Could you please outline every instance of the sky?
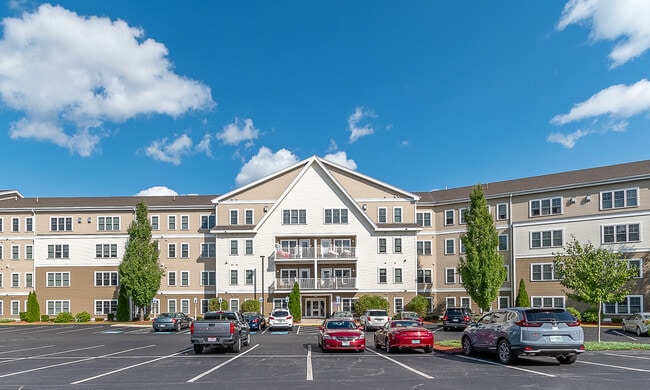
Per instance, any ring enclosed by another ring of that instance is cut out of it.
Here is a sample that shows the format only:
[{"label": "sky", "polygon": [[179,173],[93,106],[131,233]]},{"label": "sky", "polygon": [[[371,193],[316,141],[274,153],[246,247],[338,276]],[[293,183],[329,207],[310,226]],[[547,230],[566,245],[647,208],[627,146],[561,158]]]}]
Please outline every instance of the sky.
[{"label": "sky", "polygon": [[9,0],[0,6],[0,190],[18,190],[24,197],[60,197],[211,194],[220,195],[315,155],[411,193],[466,186],[649,159],[650,137],[650,1],[640,0],[581,0],[559,1],[480,0],[414,1],[359,0],[269,1],[75,0],[47,3],[24,0]]}]

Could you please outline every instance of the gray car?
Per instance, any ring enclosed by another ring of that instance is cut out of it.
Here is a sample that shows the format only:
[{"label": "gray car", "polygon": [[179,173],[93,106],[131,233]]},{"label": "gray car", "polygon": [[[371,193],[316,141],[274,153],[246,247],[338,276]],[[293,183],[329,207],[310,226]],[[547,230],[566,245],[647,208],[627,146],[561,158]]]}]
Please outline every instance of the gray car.
[{"label": "gray car", "polygon": [[637,336],[648,335],[650,328],[650,313],[637,313],[622,319],[622,330],[625,331],[635,332]]},{"label": "gray car", "polygon": [[462,345],[464,353],[469,356],[476,351],[485,351],[496,352],[499,361],[505,364],[510,364],[519,356],[553,356],[562,364],[571,364],[575,362],[579,353],[585,352],[584,341],[584,332],[579,322],[566,309],[556,308],[512,308],[492,311],[484,315],[476,322],[472,322],[464,331],[462,338]]}]

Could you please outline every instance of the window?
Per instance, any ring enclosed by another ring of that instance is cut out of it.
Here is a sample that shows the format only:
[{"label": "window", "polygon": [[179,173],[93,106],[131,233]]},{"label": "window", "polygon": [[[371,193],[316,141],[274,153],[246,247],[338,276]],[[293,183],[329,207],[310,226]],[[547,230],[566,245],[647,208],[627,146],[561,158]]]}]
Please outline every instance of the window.
[{"label": "window", "polygon": [[1,244],[0,246],[0,259],[4,258],[3,257],[3,248]]},{"label": "window", "polygon": [[168,311],[171,312],[176,312],[177,310],[177,303],[176,299],[169,299],[168,302]]},{"label": "window", "polygon": [[461,297],[460,300],[460,306],[466,308],[471,308],[471,298],[469,297]]},{"label": "window", "polygon": [[176,230],[176,217],[177,216],[172,215],[168,216],[168,230]]},{"label": "window", "polygon": [[387,253],[387,242],[386,238],[379,238],[378,241],[378,252],[381,253]]},{"label": "window", "polygon": [[496,219],[499,220],[506,220],[508,217],[508,205],[505,203],[501,203],[496,205]]},{"label": "window", "polygon": [[96,258],[117,258],[117,244],[96,244]]},{"label": "window", "polygon": [[306,224],[306,209],[293,209],[289,210],[283,210],[283,217],[282,224]]},{"label": "window", "polygon": [[556,215],[562,213],[562,197],[556,197],[554,198],[539,199],[537,200],[531,200],[529,204],[530,212],[530,216]]},{"label": "window", "polygon": [[615,303],[605,303],[602,311],[606,314],[631,314],[641,312],[642,302],[642,296],[638,295],[629,295],[624,298],[621,302]]},{"label": "window", "polygon": [[69,245],[65,244],[59,244],[55,245],[48,245],[48,258],[69,258]]},{"label": "window", "polygon": [[238,283],[238,270],[231,270],[230,273],[230,285],[237,285]]},{"label": "window", "polygon": [[159,230],[159,216],[155,215],[157,216],[151,216],[151,220],[152,230]]},{"label": "window", "polygon": [[445,216],[445,225],[453,225],[455,222],[455,211],[453,210],[445,210],[444,214]]},{"label": "window", "polygon": [[4,287],[3,286],[3,275],[4,274],[0,273],[0,288]]},{"label": "window", "polygon": [[254,220],[253,217],[253,210],[249,209],[245,210],[245,219],[244,223],[247,225],[253,225]]},{"label": "window", "polygon": [[[29,272],[28,272],[26,273],[25,274],[25,287],[28,288],[32,288],[34,287],[33,280],[33,273]],[[1,284],[0,282],[0,286],[1,288]]]},{"label": "window", "polygon": [[245,254],[248,255],[253,255],[253,241],[252,239],[248,239],[246,240],[245,241]]},{"label": "window", "polygon": [[201,257],[206,258],[211,257],[215,257],[216,251],[215,243],[202,243],[201,246]]},{"label": "window", "polygon": [[237,311],[239,310],[239,299],[230,299],[230,310]]},{"label": "window", "polygon": [[12,273],[11,276],[11,287],[20,287],[20,282],[19,284],[20,278],[20,274],[18,273]]},{"label": "window", "polygon": [[444,253],[447,255],[456,253],[455,252],[455,239],[445,239],[445,248]]},{"label": "window", "polygon": [[70,287],[70,272],[47,272],[46,277],[47,275],[47,282],[46,287]]},{"label": "window", "polygon": [[189,286],[189,271],[182,271],[180,272],[181,278],[181,286]]},{"label": "window", "polygon": [[394,249],[393,247],[394,253],[402,253],[402,239],[400,238],[394,238]]},{"label": "window", "polygon": [[510,297],[506,296],[499,296],[498,299],[498,307],[499,309],[508,308],[510,307]]},{"label": "window", "polygon": [[618,225],[607,226],[603,226],[603,243],[612,243],[625,242],[640,241],[640,224],[636,224]]},{"label": "window", "polygon": [[189,230],[189,216],[185,215],[182,215],[181,218],[181,230]]},{"label": "window", "polygon": [[633,277],[637,278],[641,278],[643,275],[642,259],[629,259],[628,262],[628,267],[630,268],[634,268],[637,270],[637,274]]},{"label": "window", "polygon": [[556,280],[554,273],[553,264],[551,263],[538,263],[534,264],[531,264],[531,281],[545,281]]},{"label": "window", "polygon": [[456,298],[454,297],[446,297],[445,302],[446,303],[446,307],[456,307]]},{"label": "window", "polygon": [[417,255],[431,255],[432,253],[432,242],[430,241],[417,241]]},{"label": "window", "polygon": [[505,273],[506,277],[504,281],[505,282],[510,282],[510,266],[508,265],[504,265]]},{"label": "window", "polygon": [[230,225],[238,225],[238,210],[230,210]]},{"label": "window", "polygon": [[462,224],[466,224],[466,218],[467,208],[462,208],[460,209],[459,210],[459,223]]},{"label": "window", "polygon": [[456,282],[456,268],[445,268],[445,284],[455,284]]},{"label": "window", "polygon": [[53,231],[72,231],[72,217],[54,217],[50,218],[50,230]]},{"label": "window", "polygon": [[402,283],[402,268],[395,268],[394,271],[394,283],[398,284]]},{"label": "window", "polygon": [[387,221],[387,210],[385,207],[382,207],[378,208],[378,222],[381,223],[386,223]]},{"label": "window", "polygon": [[19,246],[17,245],[12,245],[11,250],[12,248],[12,252],[11,259],[13,260],[17,260],[20,258],[19,255]]},{"label": "window", "polygon": [[430,269],[421,269],[417,270],[417,283],[420,284],[431,284],[432,282],[432,270]]},{"label": "window", "polygon": [[189,244],[187,243],[181,243],[181,258],[189,258]]},{"label": "window", "polygon": [[20,301],[12,300],[11,303],[11,314],[14,315],[19,315],[20,313]]},{"label": "window", "polygon": [[378,283],[384,284],[387,283],[387,269],[385,268],[379,268],[378,271]]},{"label": "window", "polygon": [[168,274],[168,286],[176,286],[176,272],[174,271],[169,271]]},{"label": "window", "polygon": [[499,240],[499,244],[498,249],[500,251],[507,251],[508,249],[508,235],[506,234],[502,234],[498,236]]},{"label": "window", "polygon": [[11,231],[14,232],[19,232],[20,230],[20,222],[19,224],[20,219],[16,217],[14,218],[12,218],[12,226]]},{"label": "window", "polygon": [[171,258],[175,258],[176,256],[176,244],[172,243],[169,243],[168,246],[168,257]]},{"label": "window", "polygon": [[619,208],[634,207],[638,205],[638,189],[634,188],[635,189],[627,189],[604,192],[600,192],[601,204],[601,208],[602,210]]},{"label": "window", "polygon": [[212,286],[216,285],[216,275],[215,271],[202,271],[201,274],[201,286]]},{"label": "window", "polygon": [[98,217],[98,230],[101,231],[119,231],[120,229],[119,225],[120,223],[120,218],[118,217]]},{"label": "window", "polygon": [[254,284],[255,274],[255,270],[249,269],[245,271],[245,283],[246,285],[250,285]]},{"label": "window", "polygon": [[25,220],[25,231],[30,232],[34,231],[33,230],[33,218],[31,217],[26,217]]},{"label": "window", "polygon": [[403,298],[399,297],[395,297],[397,298],[394,298],[394,312],[397,313],[401,313],[403,310]]},{"label": "window", "polygon": [[31,260],[32,258],[33,260],[33,246],[31,245],[26,245],[25,248],[25,259]]},{"label": "window", "polygon": [[182,299],[180,300],[181,306],[181,312],[188,314],[189,312],[189,299]]},{"label": "window", "polygon": [[421,213],[416,213],[416,223],[421,226],[425,227],[426,226],[432,226],[431,223],[431,213],[429,212],[419,212]]},{"label": "window", "polygon": [[95,286],[118,286],[118,271],[111,271],[109,272],[95,272]]},{"label": "window", "polygon": [[530,244],[531,248],[537,248],[560,247],[563,245],[563,230],[552,230],[554,231],[531,232],[531,242]]},{"label": "window", "polygon": [[70,312],[70,300],[46,300],[47,310],[47,314],[53,316],[51,315],[56,315],[62,312]]},{"label": "window", "polygon": [[203,230],[207,230],[215,226],[216,222],[216,216],[213,214],[209,215],[205,215],[201,216],[201,229]]},{"label": "window", "polygon": [[237,255],[238,253],[238,241],[236,240],[231,240],[230,243],[230,255]]},{"label": "window", "polygon": [[324,209],[324,220],[325,224],[348,224],[348,209]]},{"label": "window", "polygon": [[117,300],[95,300],[95,313],[93,314],[100,315],[106,315],[110,313],[115,313],[117,310]]},{"label": "window", "polygon": [[3,218],[0,218],[0,232],[3,231]]},{"label": "window", "polygon": [[531,296],[532,307],[540,307],[565,308],[565,296]]},{"label": "window", "polygon": [[402,223],[402,208],[400,207],[396,207],[394,208],[393,209],[393,222],[396,223]]}]

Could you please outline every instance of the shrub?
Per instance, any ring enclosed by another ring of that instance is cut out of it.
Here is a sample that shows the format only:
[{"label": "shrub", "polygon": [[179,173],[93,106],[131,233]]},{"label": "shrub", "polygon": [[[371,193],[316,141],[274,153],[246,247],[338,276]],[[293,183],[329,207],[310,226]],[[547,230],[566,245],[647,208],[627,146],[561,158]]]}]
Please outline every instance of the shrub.
[{"label": "shrub", "polygon": [[360,297],[357,301],[355,305],[355,316],[359,317],[364,314],[366,310],[371,309],[383,309],[388,311],[389,307],[389,303],[384,297],[373,295],[365,295]]},{"label": "shrub", "polygon": [[612,318],[612,323],[619,324],[621,324],[623,320],[623,319],[619,317],[620,318]]},{"label": "shrub", "polygon": [[90,313],[86,312],[87,311],[83,311],[81,312],[76,314],[75,317],[75,322],[79,322],[83,323],[88,322],[90,321],[91,317]]},{"label": "shrub", "polygon": [[227,311],[229,307],[228,302],[226,299],[222,299],[221,303],[219,303],[219,298],[217,297],[213,297],[215,298],[211,298],[208,302],[208,309],[211,311],[220,310]]},{"label": "shrub", "polygon": [[575,317],[578,321],[582,321],[582,316],[580,312],[576,309],[572,307],[568,307],[566,310]]},{"label": "shrub", "polygon": [[61,312],[56,315],[56,316],[54,320],[55,323],[62,323],[73,322],[75,318],[74,317],[70,312]]},{"label": "shrub", "polygon": [[260,305],[259,301],[251,299],[248,299],[243,302],[240,308],[242,312],[259,312],[260,310]]},{"label": "shrub", "polygon": [[598,310],[595,308],[591,308],[584,311],[583,310],[582,317],[582,321],[584,322],[588,322],[593,323],[598,322]]},{"label": "shrub", "polygon": [[49,322],[50,318],[49,319],[49,315],[41,315],[40,318],[41,322]]},{"label": "shrub", "polygon": [[31,323],[39,321],[40,317],[40,306],[38,302],[36,293],[37,292],[33,291],[29,293],[27,304],[27,310],[26,321]]},{"label": "shrub", "polygon": [[420,317],[424,317],[429,307],[429,301],[424,297],[420,295],[416,295],[407,303],[405,307],[405,311],[412,311],[417,313]]},{"label": "shrub", "polygon": [[112,313],[108,313],[106,319],[107,317],[107,321],[113,321],[115,316],[115,313],[111,312]]},{"label": "shrub", "polygon": [[19,312],[19,317],[21,321],[27,321],[27,312]]}]

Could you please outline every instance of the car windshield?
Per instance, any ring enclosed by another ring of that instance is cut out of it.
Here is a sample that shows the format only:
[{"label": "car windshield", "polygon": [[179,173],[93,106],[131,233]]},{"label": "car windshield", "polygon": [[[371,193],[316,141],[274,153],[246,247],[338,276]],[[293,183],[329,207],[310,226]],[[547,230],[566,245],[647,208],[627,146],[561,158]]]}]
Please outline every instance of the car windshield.
[{"label": "car windshield", "polygon": [[243,316],[248,317],[253,317],[257,315],[257,313],[253,312],[246,312],[242,313]]},{"label": "car windshield", "polygon": [[367,314],[370,316],[374,316],[383,317],[388,316],[387,312],[382,310],[372,310]]},{"label": "car windshield", "polygon": [[572,322],[576,320],[569,312],[562,309],[534,309],[525,311],[526,320],[530,322]]},{"label": "car windshield", "polygon": [[328,321],[326,325],[327,330],[328,329],[355,329],[357,328],[355,323],[351,321]]},{"label": "car windshield", "polygon": [[162,313],[157,317],[160,318],[169,318],[173,317],[173,313]]},{"label": "car windshield", "polygon": [[350,312],[335,312],[333,315],[333,317],[341,318],[342,317],[352,317],[352,313]]},{"label": "car windshield", "polygon": [[289,315],[288,311],[280,310],[282,311],[276,311],[272,313],[273,316],[278,317],[285,317],[289,316]]},{"label": "car windshield", "polygon": [[447,311],[447,315],[462,315],[464,314],[464,310],[462,309],[448,309]]},{"label": "car windshield", "polygon": [[391,327],[419,327],[419,323],[415,321],[394,321],[391,323]]},{"label": "car windshield", "polygon": [[237,318],[235,314],[234,313],[222,312],[212,312],[214,313],[207,312],[209,313],[205,313],[204,319],[209,320],[236,320]]}]

